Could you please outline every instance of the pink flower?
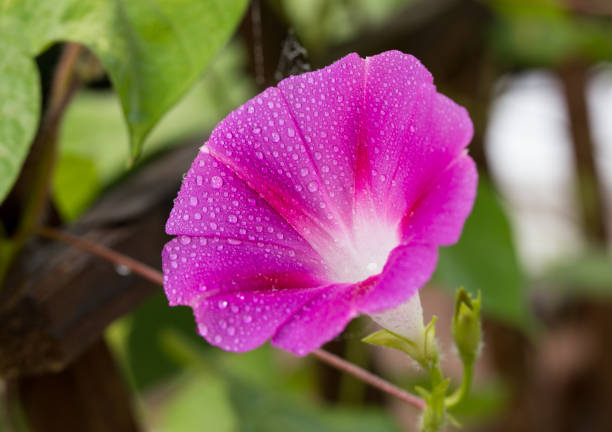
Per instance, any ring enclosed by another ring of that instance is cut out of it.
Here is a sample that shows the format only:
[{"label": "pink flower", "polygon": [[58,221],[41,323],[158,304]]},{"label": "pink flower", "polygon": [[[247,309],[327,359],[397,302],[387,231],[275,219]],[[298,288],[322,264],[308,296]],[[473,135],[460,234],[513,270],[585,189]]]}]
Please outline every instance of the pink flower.
[{"label": "pink flower", "polygon": [[477,176],[475,165],[465,150],[474,130],[466,110],[437,92],[431,75],[417,59],[399,52],[388,52],[364,59],[353,53],[324,69],[283,80],[238,108],[217,126],[188,171],[166,226],[168,234],[179,236],[166,244],[163,253],[164,286],[170,304],[192,306],[200,334],[212,344],[231,351],[248,351],[270,339],[273,345],[303,356],[339,334],[350,320],[358,314],[377,314],[406,302],[429,280],[437,262],[437,246],[455,243],[474,201]]}]

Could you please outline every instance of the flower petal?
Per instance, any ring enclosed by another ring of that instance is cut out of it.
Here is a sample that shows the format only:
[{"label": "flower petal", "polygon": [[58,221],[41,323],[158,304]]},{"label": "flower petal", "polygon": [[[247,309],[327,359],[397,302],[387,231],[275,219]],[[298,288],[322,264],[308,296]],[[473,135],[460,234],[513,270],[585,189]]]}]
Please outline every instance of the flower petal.
[{"label": "flower petal", "polygon": [[279,329],[272,339],[272,345],[292,352],[297,355],[302,356],[321,346],[340,334],[349,321],[360,313],[373,314],[398,306],[412,297],[429,279],[434,271],[437,258],[437,247],[429,245],[409,245],[397,247],[391,254],[381,275],[372,277],[358,284],[335,284],[324,287],[322,291],[290,317]]},{"label": "flower petal", "polygon": [[402,238],[404,242],[414,241],[442,245],[449,245],[454,243],[458,240],[464,223],[472,208],[476,193],[477,179],[478,175],[474,161],[468,155],[462,155],[444,172],[436,183],[432,190],[428,191],[424,198],[404,218],[401,225]]},{"label": "flower petal", "polygon": [[350,54],[324,69],[287,78],[278,84],[278,88],[285,100],[299,134],[304,140],[306,152],[310,158],[330,210],[334,212],[344,225],[350,228],[352,224],[354,199],[354,175],[356,151],[359,135],[363,98],[363,84],[364,62],[357,54]]},{"label": "flower petal", "polygon": [[323,288],[296,289],[266,290],[223,294],[207,298],[197,304],[194,308],[194,312],[198,326],[198,332],[210,343],[229,351],[242,352],[255,348],[271,338],[282,324],[312,298],[321,292]]},{"label": "flower petal", "polygon": [[253,190],[230,170],[207,153],[200,151],[184,179],[177,198],[166,225],[167,234],[179,235],[215,237],[240,241],[263,242],[267,244],[276,244],[289,248],[297,253],[310,255],[312,259],[317,256],[308,243],[271,207]]},{"label": "flower petal", "polygon": [[438,256],[437,249],[434,245],[420,244],[410,244],[395,248],[391,253],[384,268],[375,285],[357,301],[357,309],[361,312],[367,314],[375,314],[396,307],[406,301],[418,291],[431,277],[434,271]]},{"label": "flower petal", "polygon": [[162,265],[164,273],[164,286],[171,305],[194,305],[210,296],[239,291],[241,292],[319,286],[325,283],[325,267],[316,254],[297,253],[292,249],[276,244],[272,244],[259,241],[245,241],[233,239],[181,236],[172,240],[165,245],[162,255]]},{"label": "flower petal", "polygon": [[342,332],[347,323],[359,313],[354,306],[355,291],[356,285],[350,284],[336,284],[323,287],[322,292],[307,303],[287,320],[273,337],[271,342],[273,346],[287,350],[299,356],[303,356],[316,349]]},{"label": "flower petal", "polygon": [[360,177],[367,176],[358,180],[370,193],[360,192],[365,198],[369,196],[377,213],[386,216],[387,220],[396,223],[407,209],[422,196],[423,192],[456,157],[469,142],[472,136],[473,128],[467,112],[444,96],[437,93],[431,75],[416,58],[396,51],[391,51],[366,59],[366,69],[365,108],[362,141],[366,147],[368,167],[358,170]]},{"label": "flower petal", "polygon": [[318,251],[329,247],[333,240],[333,233],[343,228],[333,209],[333,204],[325,193],[324,186],[313,163],[308,150],[299,133],[283,97],[278,89],[270,88],[265,91],[229,115],[213,132],[207,145],[214,157],[222,162],[244,180],[302,236]]}]

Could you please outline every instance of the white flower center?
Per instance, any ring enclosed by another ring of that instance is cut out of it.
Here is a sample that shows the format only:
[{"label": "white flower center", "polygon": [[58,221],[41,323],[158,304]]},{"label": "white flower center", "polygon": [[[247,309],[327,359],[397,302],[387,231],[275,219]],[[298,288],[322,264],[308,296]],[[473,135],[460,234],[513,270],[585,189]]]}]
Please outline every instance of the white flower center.
[{"label": "white flower center", "polygon": [[340,235],[335,241],[333,249],[325,251],[324,257],[332,273],[333,279],[338,282],[357,283],[382,272],[390,253],[399,243],[399,238],[396,227],[386,226],[380,222],[362,219],[355,222],[352,238]]}]

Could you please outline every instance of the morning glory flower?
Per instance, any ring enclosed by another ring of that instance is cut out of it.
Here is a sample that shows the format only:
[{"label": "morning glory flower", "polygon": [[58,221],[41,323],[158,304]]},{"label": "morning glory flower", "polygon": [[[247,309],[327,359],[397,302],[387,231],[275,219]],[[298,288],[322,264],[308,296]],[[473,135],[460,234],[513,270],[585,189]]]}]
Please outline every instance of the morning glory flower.
[{"label": "morning glory flower", "polygon": [[170,304],[192,306],[200,335],[210,343],[230,351],[241,352],[255,348],[268,340],[275,346],[303,356],[338,335],[357,314],[371,314],[384,323],[386,310],[396,321],[396,309],[421,311],[414,297],[432,275],[437,259],[437,246],[455,243],[474,201],[477,177],[474,163],[465,151],[474,131],[467,111],[436,91],[431,74],[415,57],[394,51],[363,59],[354,53],[321,70],[288,78],[258,95],[224,118],[201,148],[183,182],[166,227],[167,233],[176,236],[163,249],[164,287]]}]

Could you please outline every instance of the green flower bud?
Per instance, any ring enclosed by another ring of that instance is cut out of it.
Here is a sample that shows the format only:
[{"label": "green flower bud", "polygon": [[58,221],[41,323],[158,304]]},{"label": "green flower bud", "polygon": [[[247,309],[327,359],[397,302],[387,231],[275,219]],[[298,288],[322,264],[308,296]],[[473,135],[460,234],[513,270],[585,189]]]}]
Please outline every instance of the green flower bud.
[{"label": "green flower bud", "polygon": [[480,352],[481,340],[480,307],[481,309],[481,292],[475,300],[464,288],[460,288],[457,293],[455,308],[452,325],[452,334],[462,362],[470,365],[474,363]]}]

